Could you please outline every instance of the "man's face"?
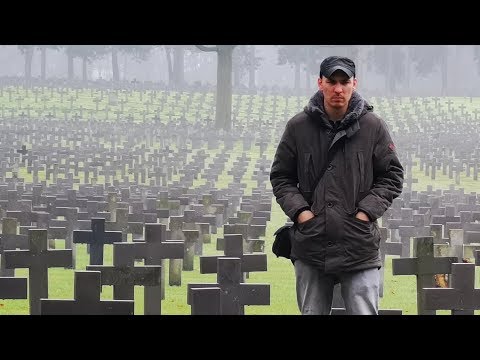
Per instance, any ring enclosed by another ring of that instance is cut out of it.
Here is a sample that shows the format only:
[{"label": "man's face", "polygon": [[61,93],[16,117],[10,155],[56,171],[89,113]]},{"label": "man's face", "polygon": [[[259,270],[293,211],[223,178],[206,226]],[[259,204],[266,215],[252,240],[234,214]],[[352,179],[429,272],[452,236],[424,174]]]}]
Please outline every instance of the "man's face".
[{"label": "man's face", "polygon": [[357,80],[353,78],[348,78],[347,74],[340,70],[336,70],[329,79],[324,76],[318,79],[318,84],[319,88],[323,93],[325,102],[330,108],[340,109],[348,107],[348,104],[357,85]]}]

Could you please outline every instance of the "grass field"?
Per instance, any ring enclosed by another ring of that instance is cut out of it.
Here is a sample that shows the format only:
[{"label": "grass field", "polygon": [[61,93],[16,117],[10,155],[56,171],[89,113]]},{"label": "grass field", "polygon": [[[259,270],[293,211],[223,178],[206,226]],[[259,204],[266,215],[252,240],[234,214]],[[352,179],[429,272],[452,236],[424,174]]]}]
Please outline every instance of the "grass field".
[{"label": "grass field", "polygon": [[[11,87],[0,94],[0,111],[6,116],[18,117],[21,112],[31,112],[33,116],[45,116],[50,112],[56,112],[58,118],[63,118],[64,114],[70,118],[75,113],[83,112],[86,120],[92,115],[102,120],[114,121],[123,101],[124,116],[132,116],[136,122],[142,122],[146,115],[150,119],[155,115],[160,115],[163,121],[173,116],[178,117],[187,107],[186,116],[189,121],[195,118],[214,118],[215,103],[213,93],[203,94],[180,93],[160,91],[154,96],[148,91],[141,94],[137,91],[117,93],[115,102],[110,101],[109,93],[105,91],[103,99],[100,91],[87,89],[67,89],[63,96],[55,90],[46,89],[38,92],[36,100],[32,90],[18,89]],[[265,239],[265,250],[268,261],[268,272],[250,273],[247,283],[265,283],[271,285],[271,306],[246,306],[246,314],[264,315],[277,314],[298,314],[295,293],[295,283],[293,267],[290,261],[275,257],[271,251],[274,231],[285,223],[286,217],[273,199],[272,221],[268,223]],[[288,97],[276,96],[276,112],[272,112],[275,96],[233,95],[233,113],[237,122],[250,121],[254,118],[259,121],[293,115],[308,101],[308,97],[292,96]],[[392,258],[387,256],[385,267],[385,288],[380,307],[384,309],[402,309],[404,314],[416,315],[416,288],[414,276],[392,276],[391,266]],[[162,304],[162,313],[168,315],[190,314],[190,308],[186,303],[186,284],[216,281],[216,274],[199,274],[199,258],[195,257],[195,271],[182,273],[182,285],[175,287],[166,286],[166,297]],[[387,120],[392,119],[392,128],[396,129],[396,113],[402,111],[408,115],[409,121],[415,121],[421,117],[410,104],[411,98],[396,98],[392,100],[373,98],[369,100]],[[49,272],[49,298],[66,299],[73,297],[73,270],[52,268]],[[454,181],[438,171],[435,182],[416,166],[413,170],[413,177],[418,179],[418,183],[413,185],[413,190],[425,191],[430,184],[435,189],[447,189]],[[0,300],[0,314],[28,314],[28,300]],[[259,157],[259,148],[254,145],[248,155],[252,158],[242,180],[247,186],[244,194],[248,196],[257,185],[257,181],[251,180],[255,162]],[[232,168],[236,157],[242,155],[241,144],[237,142],[223,173],[214,186],[219,189],[226,188],[233,178],[226,173]],[[480,98],[441,98],[444,110],[448,101],[452,101],[452,108],[458,108],[464,104],[468,112],[479,107]],[[464,188],[465,193],[480,191],[480,182],[467,178],[464,172],[455,188]],[[88,260],[85,245],[77,245],[77,270],[84,270]],[[136,287],[135,314],[143,314],[143,292],[141,287]],[[212,235],[212,243],[204,246],[205,255],[219,254],[215,249],[216,237],[222,237],[222,228],[217,235]],[[209,150],[205,165],[210,164],[215,155],[224,151],[223,147],[213,150]],[[104,264],[112,264],[112,245],[106,245]],[[32,175],[27,173],[26,167],[21,167],[18,176],[28,182],[32,182]],[[102,299],[112,299],[112,287],[104,286],[102,294]],[[276,144],[270,144],[267,150],[267,158],[272,160]],[[439,109],[433,109],[434,98],[426,98],[430,103],[433,115],[438,115]],[[28,276],[28,270],[18,269],[15,276]],[[194,187],[206,184],[200,177],[194,181]],[[39,181],[45,180],[45,171],[39,171]],[[197,149],[187,156],[187,162],[191,161]],[[57,241],[57,248],[63,247],[63,241]],[[104,177],[100,175],[97,182],[104,183]],[[480,287],[480,279],[478,275],[476,287]],[[179,175],[175,175],[172,180],[179,180]],[[135,148],[139,148],[144,142],[136,144]],[[174,145],[169,147],[173,150],[177,150]],[[267,190],[271,186],[267,180]],[[84,181],[82,173],[79,180]],[[131,173],[130,182],[134,179]],[[445,311],[438,314],[449,314]],[[75,183],[74,189],[79,189]]]},{"label": "grass field", "polygon": [[[272,221],[267,224],[265,251],[268,261],[268,272],[250,273],[247,283],[265,283],[271,285],[271,304],[267,306],[247,306],[245,312],[249,315],[276,315],[280,314],[291,315],[299,314],[296,303],[294,274],[291,262],[283,258],[276,258],[271,251],[274,231],[285,223],[286,217],[273,199],[272,214]],[[392,257],[387,256],[385,267],[385,282],[384,295],[380,303],[382,309],[402,309],[405,315],[416,315],[416,285],[414,276],[392,276],[391,265]],[[162,313],[166,315],[175,315],[190,314],[190,307],[186,302],[186,287],[187,283],[210,282],[216,282],[216,274],[199,274],[199,260],[196,256],[194,271],[182,273],[182,285],[174,287],[166,286],[166,294],[165,299],[162,303]],[[73,269],[49,269],[49,298],[64,299],[73,298]],[[437,188],[447,189],[452,180],[437,171],[437,180],[433,182],[417,169],[413,171],[414,178],[419,178],[419,183],[414,185],[414,190],[425,190],[428,183]],[[0,304],[0,314],[28,314],[28,300],[2,300]],[[253,147],[250,155],[252,159],[242,181],[248,185],[244,194],[249,195],[252,189],[256,187],[256,181],[249,180],[256,160],[259,156],[259,147]],[[226,186],[233,178],[225,174],[233,165],[234,158],[241,155],[241,145],[237,143],[225,168],[225,172],[220,176],[217,185],[218,189]],[[84,270],[88,261],[85,245],[77,245],[77,270]],[[136,286],[135,295],[135,314],[143,314],[143,288]],[[212,235],[212,243],[204,245],[204,255],[220,254],[215,248],[216,238],[223,236],[221,227],[216,235]],[[465,192],[475,191],[479,188],[477,183],[462,176],[460,187],[465,188]],[[106,245],[104,264],[112,264],[112,245]],[[112,299],[112,288],[109,286],[103,286],[102,299]],[[28,270],[18,268],[15,275],[21,277],[28,276]],[[25,181],[31,181],[31,175],[27,174],[24,168],[20,170],[20,177],[25,177]],[[275,149],[272,144],[267,150],[267,157],[272,158]],[[203,179],[195,180],[194,187],[204,183]],[[211,158],[218,152],[222,152],[222,148],[210,152]],[[63,248],[63,241],[57,241],[57,248]],[[448,311],[439,311],[438,314],[448,314]],[[479,280],[477,275],[477,287],[480,287]],[[173,180],[179,180],[177,175]],[[271,188],[269,182],[266,188]],[[168,280],[168,266],[166,270]],[[103,181],[100,176],[99,182]]]}]

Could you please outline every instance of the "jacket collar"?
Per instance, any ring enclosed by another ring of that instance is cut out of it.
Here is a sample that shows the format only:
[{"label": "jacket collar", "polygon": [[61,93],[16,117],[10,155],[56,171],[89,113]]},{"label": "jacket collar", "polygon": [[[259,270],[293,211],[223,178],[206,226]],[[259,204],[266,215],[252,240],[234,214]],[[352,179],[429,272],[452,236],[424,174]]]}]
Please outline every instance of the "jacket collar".
[{"label": "jacket collar", "polygon": [[[357,91],[354,91],[348,105],[347,111],[344,117],[341,121],[337,129],[339,131],[345,129],[349,138],[352,135],[360,128],[358,121],[358,119],[366,113],[366,112],[373,111],[373,106],[368,103]],[[317,91],[310,99],[307,106],[303,109],[306,113],[315,119],[318,120],[320,125],[330,129],[333,129],[324,108],[324,97],[322,91]]]}]

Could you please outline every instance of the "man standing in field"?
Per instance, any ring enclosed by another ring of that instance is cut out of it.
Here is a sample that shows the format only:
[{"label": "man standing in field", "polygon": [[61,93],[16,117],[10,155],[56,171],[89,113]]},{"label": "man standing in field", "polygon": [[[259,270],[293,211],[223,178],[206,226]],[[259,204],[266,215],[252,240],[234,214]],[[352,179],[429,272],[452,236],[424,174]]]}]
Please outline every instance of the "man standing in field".
[{"label": "man standing in field", "polygon": [[345,57],[332,56],[325,59],[320,66],[318,82],[319,91],[312,97],[304,110],[288,121],[273,161],[270,177],[274,195],[285,214],[294,222],[291,256],[295,269],[298,306],[302,314],[331,314],[334,284],[340,283],[347,314],[378,314],[379,288],[381,260],[379,254],[380,234],[377,222],[402,190],[404,172],[385,121],[373,112],[373,108],[356,91],[355,62]]}]

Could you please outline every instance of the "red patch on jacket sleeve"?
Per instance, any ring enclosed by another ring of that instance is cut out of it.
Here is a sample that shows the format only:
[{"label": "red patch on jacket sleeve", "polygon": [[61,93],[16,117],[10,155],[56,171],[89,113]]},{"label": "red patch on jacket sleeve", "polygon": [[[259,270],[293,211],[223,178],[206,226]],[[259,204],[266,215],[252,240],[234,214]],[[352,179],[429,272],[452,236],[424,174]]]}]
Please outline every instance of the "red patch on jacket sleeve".
[{"label": "red patch on jacket sleeve", "polygon": [[391,142],[388,146],[391,151],[395,151],[395,145],[392,143]]}]

